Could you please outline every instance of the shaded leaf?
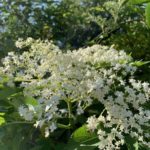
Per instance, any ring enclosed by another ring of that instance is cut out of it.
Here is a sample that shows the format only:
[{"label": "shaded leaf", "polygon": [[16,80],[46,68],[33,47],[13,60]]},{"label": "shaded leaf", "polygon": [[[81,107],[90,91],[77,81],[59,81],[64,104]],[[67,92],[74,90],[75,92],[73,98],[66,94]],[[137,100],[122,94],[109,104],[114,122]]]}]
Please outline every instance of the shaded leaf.
[{"label": "shaded leaf", "polygon": [[145,10],[146,22],[149,28],[150,28],[150,3],[148,3]]},{"label": "shaded leaf", "polygon": [[32,127],[31,125],[21,124],[10,124],[12,125],[7,125],[0,127],[0,150],[2,147],[2,150],[25,150],[29,149],[30,145],[29,143],[31,142],[29,137],[31,136],[31,132],[30,132]]},{"label": "shaded leaf", "polygon": [[138,141],[137,141],[129,136],[125,136],[126,146],[127,144],[128,150],[139,150],[139,145]]},{"label": "shaded leaf", "polygon": [[19,90],[20,89],[13,87],[15,88],[5,87],[1,89],[0,90],[0,100],[4,100],[8,98],[12,95],[18,92]]}]

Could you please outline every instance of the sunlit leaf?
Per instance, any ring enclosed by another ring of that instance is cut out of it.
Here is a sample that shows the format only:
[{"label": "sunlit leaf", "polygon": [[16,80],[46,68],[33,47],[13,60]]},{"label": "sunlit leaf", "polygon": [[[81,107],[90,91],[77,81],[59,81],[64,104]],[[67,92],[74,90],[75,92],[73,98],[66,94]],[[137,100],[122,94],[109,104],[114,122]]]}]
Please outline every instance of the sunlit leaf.
[{"label": "sunlit leaf", "polygon": [[32,97],[26,97],[24,100],[25,104],[29,105],[27,104],[29,104],[34,106],[38,104],[37,100]]},{"label": "sunlit leaf", "polygon": [[74,133],[73,131],[72,138],[73,140],[77,142],[85,143],[89,141],[95,140],[97,137],[98,136],[94,133],[90,131],[88,131],[86,125],[83,125],[83,126],[79,128],[76,130],[75,131]]},{"label": "sunlit leaf", "polygon": [[150,0],[130,0],[128,1],[132,4],[141,4],[145,3],[150,2]]},{"label": "sunlit leaf", "polygon": [[1,126],[4,122],[5,124],[5,120],[3,116],[4,116],[4,113],[0,113],[0,124]]}]

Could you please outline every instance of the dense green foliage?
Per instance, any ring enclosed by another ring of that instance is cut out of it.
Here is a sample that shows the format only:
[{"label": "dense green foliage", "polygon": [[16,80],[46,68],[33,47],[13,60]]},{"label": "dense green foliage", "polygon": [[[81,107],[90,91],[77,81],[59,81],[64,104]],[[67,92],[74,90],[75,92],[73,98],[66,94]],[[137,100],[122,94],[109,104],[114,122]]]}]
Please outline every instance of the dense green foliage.
[{"label": "dense green foliage", "polygon": [[149,44],[150,32],[146,22],[149,24],[149,10],[146,6],[146,16],[147,20],[145,22],[145,3],[137,4],[137,2],[125,0],[111,0],[113,1],[105,0],[100,1],[98,0],[75,0],[59,0],[61,1],[45,0],[46,1],[39,0],[35,2],[28,0],[14,0],[3,0],[0,4],[0,9],[1,21],[0,28],[1,26],[0,45],[1,54],[6,54],[8,50],[15,49],[14,42],[19,38],[24,38],[31,37],[37,39],[37,38],[46,39],[51,39],[56,42],[56,44],[63,48],[78,48],[82,46],[90,45],[96,43],[111,45],[111,44],[115,44],[117,49],[125,49],[130,52],[132,52],[133,56],[138,59],[149,59]]}]

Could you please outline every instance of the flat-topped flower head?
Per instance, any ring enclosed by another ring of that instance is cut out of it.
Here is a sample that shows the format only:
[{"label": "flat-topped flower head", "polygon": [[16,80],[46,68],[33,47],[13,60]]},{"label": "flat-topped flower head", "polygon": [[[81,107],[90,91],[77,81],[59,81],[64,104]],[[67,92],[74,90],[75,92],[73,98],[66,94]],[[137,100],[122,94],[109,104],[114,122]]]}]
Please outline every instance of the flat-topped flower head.
[{"label": "flat-topped flower head", "polygon": [[[16,42],[16,46],[19,48],[25,47],[29,49],[20,55],[11,52],[3,60],[3,67],[0,68],[0,75],[8,77],[7,86],[15,86],[15,81],[20,83],[16,85],[23,89],[23,96],[33,97],[37,101],[37,105],[25,105],[19,107],[19,113],[26,121],[34,121],[34,127],[45,128],[45,137],[49,136],[50,133],[55,131],[59,126],[59,120],[67,117],[69,121],[74,119],[79,115],[84,115],[87,108],[95,103],[99,103],[104,107],[104,111],[98,110],[100,116],[90,116],[87,120],[87,126],[90,131],[97,132],[97,135],[100,140],[99,147],[101,149],[118,149],[120,145],[124,144],[125,135],[130,135],[146,145],[149,146],[148,140],[149,135],[148,131],[143,129],[143,126],[149,127],[149,110],[142,108],[149,102],[150,92],[149,83],[139,81],[135,80],[133,75],[137,68],[131,64],[132,58],[123,51],[118,51],[110,47],[98,45],[94,45],[94,46],[71,51],[63,52],[51,42],[47,41],[43,42],[39,40],[34,40],[29,37],[26,41],[20,40]],[[103,129],[99,128],[103,125]],[[70,121],[68,127],[70,127]]]}]

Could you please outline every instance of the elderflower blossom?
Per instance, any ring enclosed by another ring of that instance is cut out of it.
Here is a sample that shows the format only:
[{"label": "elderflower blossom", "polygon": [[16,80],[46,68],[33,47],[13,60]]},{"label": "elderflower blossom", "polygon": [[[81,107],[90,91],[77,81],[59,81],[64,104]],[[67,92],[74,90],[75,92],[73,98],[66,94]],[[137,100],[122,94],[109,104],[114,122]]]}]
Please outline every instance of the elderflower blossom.
[{"label": "elderflower blossom", "polygon": [[98,123],[97,118],[94,116],[92,116],[88,118],[87,123],[87,128],[93,132],[97,127]]},{"label": "elderflower blossom", "polygon": [[58,128],[59,119],[74,117],[84,114],[86,108],[97,102],[104,106],[104,111],[99,110],[99,116],[90,116],[87,120],[87,128],[93,132],[96,132],[99,139],[99,150],[110,149],[118,149],[124,144],[126,135],[130,135],[131,137],[135,138],[140,142],[150,147],[147,137],[149,137],[149,133],[141,127],[146,126],[148,129],[149,125],[149,119],[150,110],[142,108],[149,102],[150,94],[150,90],[149,83],[143,83],[134,79],[133,76],[137,68],[131,65],[132,58],[123,51],[117,51],[111,47],[97,45],[72,51],[68,51],[64,53],[56,46],[51,42],[46,41],[42,42],[39,40],[33,40],[32,38],[28,38],[25,42],[21,39],[15,43],[18,48],[29,47],[29,51],[25,51],[20,55],[13,53],[9,53],[8,56],[3,59],[3,67],[0,68],[0,72],[1,76],[8,76],[8,82],[7,86],[15,86],[15,82],[20,83],[16,86],[20,86],[23,90],[23,96],[33,97],[37,100],[37,105],[24,105],[19,107],[19,113],[25,120],[34,122],[34,126],[38,128],[45,128],[45,137],[47,137]]}]

